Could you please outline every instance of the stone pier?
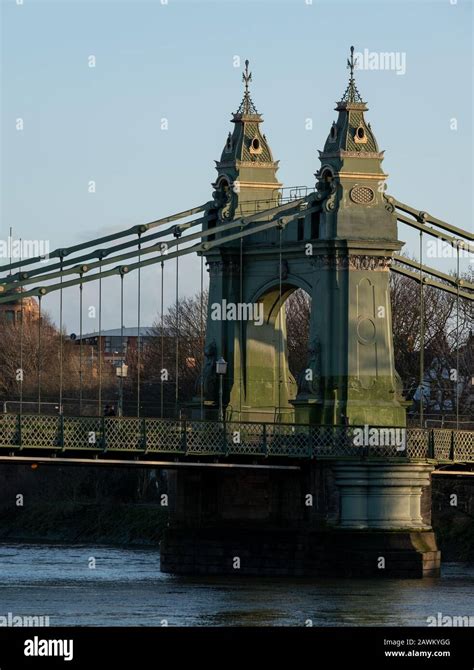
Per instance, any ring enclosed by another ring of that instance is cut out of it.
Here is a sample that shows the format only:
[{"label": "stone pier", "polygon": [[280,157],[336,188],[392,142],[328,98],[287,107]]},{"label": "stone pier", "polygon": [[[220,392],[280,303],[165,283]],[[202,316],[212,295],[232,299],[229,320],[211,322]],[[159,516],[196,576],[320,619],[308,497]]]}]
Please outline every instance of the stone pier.
[{"label": "stone pier", "polygon": [[161,545],[161,571],[182,574],[221,574],[273,576],[292,576],[397,577],[416,578],[439,575],[440,556],[431,526],[430,509],[430,465],[410,462],[346,461],[317,461],[296,470],[224,468],[170,471],[170,491],[171,521]]}]

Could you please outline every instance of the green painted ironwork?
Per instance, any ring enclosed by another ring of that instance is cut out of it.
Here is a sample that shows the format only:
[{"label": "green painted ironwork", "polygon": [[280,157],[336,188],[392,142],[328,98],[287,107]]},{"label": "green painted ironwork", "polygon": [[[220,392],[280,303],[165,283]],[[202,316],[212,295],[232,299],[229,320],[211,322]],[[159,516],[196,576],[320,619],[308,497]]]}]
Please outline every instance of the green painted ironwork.
[{"label": "green painted ironwork", "polygon": [[[447,274],[423,264],[421,264],[422,272],[430,274],[446,282],[455,287],[461,287],[474,290],[474,284],[464,279],[459,278],[456,276]],[[398,254],[394,254],[393,259],[399,263],[401,263],[415,269],[419,270],[420,266],[420,263],[412,260],[406,256],[402,256]]]},{"label": "green painted ironwork", "polygon": [[[457,288],[448,285],[429,278],[424,275],[420,279],[420,274],[406,269],[397,264],[392,264],[391,269],[394,272],[409,277],[418,283],[422,282],[425,285],[429,285],[444,291],[474,302],[474,293],[469,293],[465,291],[461,291]],[[422,263],[421,268],[424,272],[427,268]],[[417,267],[420,267],[419,263]]]},{"label": "green painted ironwork", "polygon": [[[443,462],[474,462],[474,432],[467,430],[405,428],[405,448],[401,449],[393,444],[368,445],[360,446],[355,439],[357,426],[321,426],[298,424],[282,424],[247,422],[226,422],[123,417],[76,417],[17,414],[0,414],[0,448],[10,451],[60,451],[65,455],[73,456],[79,452],[125,454],[133,453],[142,456],[158,453],[174,456],[290,458],[300,460],[342,458],[388,458],[424,460]],[[381,433],[387,442],[391,432]],[[386,426],[378,431],[391,431]]]},{"label": "green painted ironwork", "polygon": [[[127,272],[149,265],[177,258],[190,253],[202,253],[230,241],[241,239],[278,226],[285,215],[285,226],[300,216],[301,205],[314,205],[314,195],[310,195],[258,213],[191,234],[180,239],[182,243],[226,233],[225,237],[221,237],[217,240],[199,243],[172,253],[162,254],[162,243],[152,245],[141,250],[143,254],[157,253],[156,257],[127,266]],[[11,301],[12,293],[8,291],[9,285],[13,285],[15,291],[38,280],[49,281],[72,275],[80,276],[63,283],[63,288],[82,284],[82,275],[105,265],[121,262],[133,258],[138,254],[136,249],[123,254],[113,255],[115,252],[133,247],[140,242],[140,238],[107,249],[96,249],[84,255],[63,261],[64,270],[60,270],[61,264],[45,266],[2,278],[0,303]],[[416,210],[388,196],[387,200],[395,207],[416,216],[417,220],[407,218],[397,212],[397,219],[401,222],[443,240],[454,246],[464,245],[471,248],[469,244],[424,225],[424,221],[451,231],[467,239],[474,239],[469,232],[450,225],[422,212]],[[445,291],[457,294],[458,285],[466,290],[459,292],[460,297],[474,301],[474,296],[471,292],[474,288],[473,284],[463,279],[459,280],[428,266],[423,266],[423,271],[450,284],[442,283],[427,277],[423,279],[425,283]],[[393,271],[419,281],[419,276],[399,264],[415,266],[414,261],[394,253]],[[181,218],[184,215],[204,210],[203,206],[142,226],[134,226],[128,234],[135,233],[140,236],[143,229]],[[61,282],[28,290],[22,293],[23,297],[43,295],[60,289]],[[187,229],[206,222],[209,215],[209,210],[204,217],[179,225],[179,229]],[[141,239],[145,243],[172,234],[174,229],[168,229]],[[85,245],[77,245],[66,249],[58,249],[50,256],[67,256]],[[104,277],[120,274],[124,266],[118,266],[102,273]],[[165,243],[168,251],[178,244],[176,240],[170,240]],[[98,280],[95,273],[83,279],[85,283]],[[100,259],[86,265],[80,264],[91,257]],[[271,219],[264,223],[253,227],[248,224],[256,224],[264,218]],[[89,242],[87,246],[106,240],[105,237]],[[123,237],[123,232],[113,236],[107,236],[115,239]],[[230,230],[240,228],[239,233],[229,234]],[[37,260],[30,259],[29,264]],[[212,203],[207,203],[208,210]]]},{"label": "green painted ironwork", "polygon": [[[388,197],[389,200],[393,205],[396,208],[415,217],[416,220],[421,223],[431,223],[431,224],[448,231],[459,237],[462,237],[468,240],[474,241],[474,233],[465,230],[443,221],[423,211],[418,210],[397,200],[392,197]],[[432,231],[432,233],[445,239],[447,237],[431,229],[427,229],[426,232]],[[411,226],[414,222],[401,217],[400,220]]]},{"label": "green painted ironwork", "polygon": [[[281,219],[285,216],[284,225],[297,216],[299,206],[303,199],[298,199],[255,215],[208,230],[186,236],[181,238],[182,243],[228,231],[233,228],[246,228],[236,233],[228,234],[223,238],[211,241],[201,242],[174,252],[163,252],[160,244],[142,249],[141,254],[156,253],[155,257],[125,266],[121,265],[105,271],[101,273],[102,278],[118,275],[165,261],[169,261],[191,253],[201,254],[215,247],[220,247],[224,242],[228,242],[259,233],[281,224]],[[81,265],[66,271],[53,273],[49,276],[41,277],[42,280],[50,280],[59,278],[64,275],[75,274],[79,277],[66,281],[27,290],[22,293],[22,298],[41,296],[62,289],[98,280],[98,273],[87,276],[86,272],[99,269],[104,265],[113,263],[137,256],[137,250],[124,254],[107,258],[104,254],[99,261],[91,263],[87,266]],[[0,296],[0,303],[7,303],[18,296],[16,292],[22,286],[32,282],[26,278],[15,283],[15,292],[3,292]],[[171,240],[166,243],[168,249],[176,245],[176,241]],[[250,223],[257,223],[262,219],[268,219],[259,225],[249,226]],[[7,285],[2,285],[0,289],[4,290]],[[142,237],[142,244],[147,241]]]},{"label": "green painted ironwork", "polygon": [[[203,211],[208,207],[209,203],[204,204],[145,224],[140,224],[119,232],[98,238],[79,244],[74,245],[70,247],[57,249],[49,253],[49,258],[61,258],[96,245],[113,241],[128,236],[141,234],[153,228]],[[22,268],[29,265],[41,262],[43,259],[42,255],[28,259],[24,259],[17,262],[10,263],[0,266],[0,272],[9,272],[13,269],[18,268]]]}]

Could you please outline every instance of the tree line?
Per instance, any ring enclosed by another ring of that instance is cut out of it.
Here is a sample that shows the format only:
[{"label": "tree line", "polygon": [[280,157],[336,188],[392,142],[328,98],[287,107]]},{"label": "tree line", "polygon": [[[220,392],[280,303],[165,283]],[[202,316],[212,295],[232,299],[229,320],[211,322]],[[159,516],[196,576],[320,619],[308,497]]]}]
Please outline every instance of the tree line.
[{"label": "tree line", "polygon": [[[460,395],[460,411],[467,414],[474,409],[472,378],[474,372],[473,305],[468,301],[430,286],[423,288],[423,310],[421,306],[419,285],[410,278],[391,273],[392,319],[396,368],[402,380],[405,398],[413,401],[412,411],[418,411],[420,402],[420,352],[423,331],[425,403],[430,412],[454,412],[456,389]],[[35,318],[13,323],[0,319],[0,400],[14,406],[22,398],[26,412],[37,401],[39,385],[42,403],[51,403],[51,411],[55,413],[60,390],[60,371],[62,367],[64,411],[68,413],[96,414],[99,389],[104,403],[118,404],[120,384],[113,366],[103,357],[100,376],[98,354],[94,346],[84,345],[79,357],[79,344],[58,331],[49,316],[43,313],[40,325]],[[122,383],[124,414],[136,414],[139,401],[141,415],[160,416],[174,416],[181,405],[200,395],[200,376],[203,365],[208,292],[179,299],[178,305],[171,305],[162,318],[156,318],[147,336],[141,339],[141,347],[129,347],[126,356],[128,371]],[[308,361],[308,343],[311,303],[310,297],[301,290],[296,290],[285,303],[287,326],[287,347],[290,372],[297,380]],[[83,401],[79,409],[79,394]]]}]

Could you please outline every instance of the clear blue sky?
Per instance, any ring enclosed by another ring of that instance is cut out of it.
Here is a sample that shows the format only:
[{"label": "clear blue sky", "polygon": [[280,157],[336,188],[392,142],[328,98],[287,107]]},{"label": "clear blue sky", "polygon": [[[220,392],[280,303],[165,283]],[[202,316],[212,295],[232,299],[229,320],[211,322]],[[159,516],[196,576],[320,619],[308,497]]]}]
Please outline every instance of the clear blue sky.
[{"label": "clear blue sky", "polygon": [[[17,238],[50,240],[51,248],[68,245],[204,203],[211,198],[214,167],[231,126],[229,122],[242,97],[241,69],[233,66],[234,55],[250,59],[253,73],[252,96],[265,121],[264,131],[281,166],[279,176],[285,185],[314,184],[314,172],[319,168],[318,153],[336,116],[334,105],[347,84],[346,58],[351,44],[358,50],[406,52],[406,74],[401,76],[392,71],[358,71],[357,86],[370,107],[367,117],[386,156],[384,166],[389,175],[389,194],[464,228],[473,229],[472,171],[472,3],[466,0],[350,2],[331,0],[291,0],[231,1],[174,0],[124,1],[102,0],[60,1],[26,0],[18,7],[15,0],[2,0],[2,111],[1,236],[5,238],[11,225]],[[145,287],[142,324],[151,324],[160,305],[158,268],[143,272]],[[119,326],[117,306],[119,279],[112,279],[103,286],[108,295],[104,327]],[[199,285],[199,260],[187,260],[180,277],[181,294],[193,294]],[[125,325],[134,325],[136,278],[127,278]],[[77,330],[77,292],[71,291],[65,301],[67,331]],[[401,235],[415,252],[415,236],[403,227]],[[45,298],[45,307],[56,316],[57,296]],[[85,290],[85,305],[97,303],[95,288]],[[165,298],[173,300],[172,267]],[[88,180],[96,180],[97,193],[88,194]],[[15,130],[16,118],[24,118],[24,131]],[[93,332],[98,324],[85,321],[84,330]],[[161,118],[168,118],[169,130],[160,130]],[[96,68],[88,67],[88,56],[96,56]],[[313,119],[313,130],[305,130],[305,119]],[[450,119],[457,119],[458,130],[450,130]]]}]

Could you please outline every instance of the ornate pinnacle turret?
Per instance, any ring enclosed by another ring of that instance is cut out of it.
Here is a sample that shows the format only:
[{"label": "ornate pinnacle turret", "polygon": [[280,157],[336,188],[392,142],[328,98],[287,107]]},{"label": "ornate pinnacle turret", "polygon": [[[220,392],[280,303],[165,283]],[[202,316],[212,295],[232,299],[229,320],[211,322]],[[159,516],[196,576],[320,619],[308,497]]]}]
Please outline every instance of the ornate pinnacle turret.
[{"label": "ornate pinnacle turret", "polygon": [[[350,72],[349,82],[343,96],[336,106],[338,117],[331,127],[323,150],[320,154],[324,164],[331,165],[334,173],[343,171],[346,159],[350,159],[346,170],[354,172],[354,165],[349,166],[349,162],[355,157],[381,161],[384,153],[379,151],[378,145],[370,124],[365,120],[365,113],[368,109],[356,86],[354,72],[357,66],[357,60],[354,56],[354,47],[350,46],[350,56],[347,60],[347,68]],[[376,166],[372,166],[365,171],[373,172],[376,170]]]},{"label": "ornate pinnacle turret", "polygon": [[252,73],[248,71],[249,62],[247,59],[245,62],[245,70],[242,75],[242,79],[245,85],[245,90],[243,99],[235,115],[258,115],[258,112],[251,98],[249,91],[249,84],[252,80]]},{"label": "ornate pinnacle turret", "polygon": [[356,86],[354,76],[354,70],[357,65],[357,59],[354,59],[354,46],[351,46],[350,49],[351,54],[350,59],[347,59],[347,67],[350,71],[350,77],[348,85],[343,95],[339,104],[344,103],[358,103],[365,104]]},{"label": "ornate pinnacle turret", "polygon": [[[217,178],[213,185],[215,190],[213,194],[220,220],[231,220],[236,214],[240,215],[256,211],[256,202],[263,201],[269,206],[278,203],[279,190],[282,185],[277,179],[278,161],[274,160],[269,144],[260,127],[263,119],[256,109],[249,92],[249,85],[252,80],[252,74],[249,70],[249,63],[247,59],[242,77],[244,85],[244,95],[238,110],[232,114],[233,132],[228,134],[220,160],[216,162]],[[239,184],[238,190],[234,190],[233,184]]]}]

